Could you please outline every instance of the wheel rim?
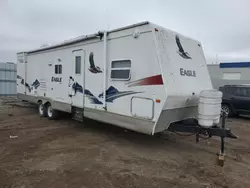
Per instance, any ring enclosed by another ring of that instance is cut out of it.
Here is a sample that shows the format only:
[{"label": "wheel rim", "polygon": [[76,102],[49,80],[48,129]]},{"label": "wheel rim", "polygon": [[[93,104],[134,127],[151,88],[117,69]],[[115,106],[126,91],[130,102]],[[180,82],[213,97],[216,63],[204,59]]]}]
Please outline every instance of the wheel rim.
[{"label": "wheel rim", "polygon": [[47,113],[49,117],[52,117],[53,113],[52,107],[50,106],[48,106],[48,110]]},{"label": "wheel rim", "polygon": [[45,105],[41,104],[39,106],[39,113],[42,114],[44,113],[44,106]]},{"label": "wheel rim", "polygon": [[224,106],[223,104],[222,108],[222,112],[223,112],[227,113],[225,114],[228,115],[230,111],[228,107],[229,106]]}]

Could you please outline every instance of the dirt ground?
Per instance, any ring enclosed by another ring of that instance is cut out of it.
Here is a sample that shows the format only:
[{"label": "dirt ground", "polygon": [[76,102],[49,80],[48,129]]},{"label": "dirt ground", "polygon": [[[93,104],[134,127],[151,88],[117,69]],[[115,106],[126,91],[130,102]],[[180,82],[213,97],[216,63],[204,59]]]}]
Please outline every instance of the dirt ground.
[{"label": "dirt ground", "polygon": [[239,118],[227,120],[228,125],[239,138],[235,140],[226,139],[226,159],[224,168],[216,165],[216,154],[219,150],[219,138],[213,138],[209,140],[202,140],[197,144],[194,136],[188,137],[179,136],[172,133],[167,133],[162,137],[152,137],[136,133],[119,128],[89,120],[84,123],[77,122],[67,117],[54,121],[39,117],[35,108],[21,103],[12,98],[2,98],[0,105],[0,187],[37,188],[53,187],[60,188],[66,187],[75,188],[86,188],[111,187],[109,188],[136,187],[150,188],[159,187],[185,187],[192,188],[201,187],[208,188],[212,187],[235,188],[240,187],[245,188],[250,187],[250,119]]}]

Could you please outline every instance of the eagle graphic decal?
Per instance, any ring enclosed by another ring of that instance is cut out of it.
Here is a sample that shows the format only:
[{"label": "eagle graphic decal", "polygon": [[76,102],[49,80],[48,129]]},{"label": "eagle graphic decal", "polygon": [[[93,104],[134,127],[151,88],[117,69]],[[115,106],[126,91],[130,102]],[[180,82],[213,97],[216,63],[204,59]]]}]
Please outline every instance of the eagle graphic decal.
[{"label": "eagle graphic decal", "polygon": [[89,56],[89,60],[90,66],[88,70],[93,73],[95,74],[98,73],[102,73],[102,69],[101,71],[100,67],[96,66],[94,60],[94,54],[92,51]]},{"label": "eagle graphic decal", "polygon": [[187,51],[186,53],[180,41],[180,39],[178,35],[176,35],[175,38],[178,49],[178,53],[182,58],[187,59],[192,59],[188,53]]}]

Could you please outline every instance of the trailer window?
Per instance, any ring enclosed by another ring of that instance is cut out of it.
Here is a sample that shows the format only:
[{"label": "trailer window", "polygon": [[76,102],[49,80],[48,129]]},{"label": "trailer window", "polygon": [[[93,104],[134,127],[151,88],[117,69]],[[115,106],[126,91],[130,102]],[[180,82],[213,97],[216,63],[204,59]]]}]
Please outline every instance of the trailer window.
[{"label": "trailer window", "polygon": [[81,56],[76,56],[75,59],[75,74],[81,74]]},{"label": "trailer window", "polygon": [[55,65],[55,74],[62,74],[62,65]]},{"label": "trailer window", "polygon": [[130,78],[131,61],[129,60],[119,60],[117,61],[112,61],[111,64],[111,79],[118,80],[129,80]]},{"label": "trailer window", "polygon": [[59,71],[58,69],[58,74],[62,74],[62,65],[58,65],[59,69],[58,67]]}]

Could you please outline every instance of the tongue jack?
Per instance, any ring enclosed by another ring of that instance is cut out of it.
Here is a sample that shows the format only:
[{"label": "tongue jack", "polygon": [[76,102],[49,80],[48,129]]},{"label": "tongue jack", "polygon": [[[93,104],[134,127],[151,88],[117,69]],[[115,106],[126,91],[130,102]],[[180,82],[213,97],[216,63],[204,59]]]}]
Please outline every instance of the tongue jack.
[{"label": "tongue jack", "polygon": [[[221,135],[221,142],[220,151],[217,155],[217,164],[220,166],[224,166],[224,161],[225,157],[224,150],[224,140],[225,136],[223,135]],[[222,124],[221,129],[224,130],[225,130],[225,126],[226,112],[222,111]]]}]

